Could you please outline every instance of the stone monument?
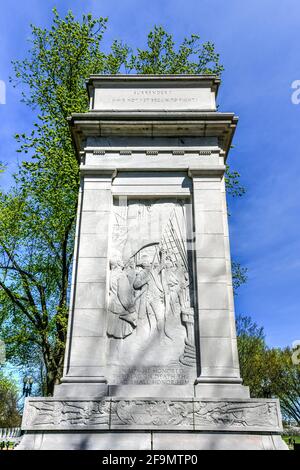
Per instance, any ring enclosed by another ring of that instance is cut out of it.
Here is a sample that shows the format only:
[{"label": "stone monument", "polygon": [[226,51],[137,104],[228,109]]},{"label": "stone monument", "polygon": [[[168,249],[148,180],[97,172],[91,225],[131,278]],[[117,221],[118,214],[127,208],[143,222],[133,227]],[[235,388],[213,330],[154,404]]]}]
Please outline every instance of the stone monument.
[{"label": "stone monument", "polygon": [[69,123],[80,164],[81,176],[68,334],[63,377],[52,398],[27,398],[22,426],[26,432],[20,448],[29,449],[285,449],[280,436],[282,428],[279,404],[276,399],[251,399],[248,388],[242,385],[237,350],[224,175],[226,160],[238,119],[234,114],[217,112],[216,97],[220,81],[212,75],[139,75],[94,76],[87,83],[91,109],[87,113],[71,115]]}]

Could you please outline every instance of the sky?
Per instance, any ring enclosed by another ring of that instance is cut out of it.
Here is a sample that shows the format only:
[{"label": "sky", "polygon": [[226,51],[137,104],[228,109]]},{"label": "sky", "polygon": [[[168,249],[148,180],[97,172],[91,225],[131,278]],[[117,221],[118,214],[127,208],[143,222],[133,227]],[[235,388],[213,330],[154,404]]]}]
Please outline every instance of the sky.
[{"label": "sky", "polygon": [[265,329],[267,343],[273,347],[291,346],[292,342],[300,339],[300,171],[299,152],[300,106],[292,102],[292,83],[300,78],[300,63],[299,56],[300,30],[299,26],[300,0],[252,0],[248,2],[237,0],[63,0],[16,0],[12,2],[0,0],[0,79],[6,86],[6,104],[0,104],[0,161],[7,163],[7,173],[0,178],[1,187],[8,188],[11,182],[10,174],[15,170],[20,155],[16,153],[17,146],[13,138],[13,134],[30,130],[35,116],[20,100],[20,89],[12,87],[8,79],[12,73],[11,60],[25,57],[30,44],[30,23],[45,27],[50,25],[52,17],[51,9],[56,6],[62,16],[70,8],[76,16],[89,12],[97,16],[109,17],[108,28],[104,42],[107,47],[115,37],[133,46],[144,46],[147,34],[155,24],[164,26],[179,43],[189,34],[199,34],[202,40],[214,42],[225,69],[218,98],[219,111],[235,112],[240,118],[229,161],[232,168],[240,172],[242,184],[246,187],[246,193],[241,199],[229,200],[230,218],[231,251],[233,259],[248,267],[248,282],[239,289],[235,301],[236,314],[249,315]]}]

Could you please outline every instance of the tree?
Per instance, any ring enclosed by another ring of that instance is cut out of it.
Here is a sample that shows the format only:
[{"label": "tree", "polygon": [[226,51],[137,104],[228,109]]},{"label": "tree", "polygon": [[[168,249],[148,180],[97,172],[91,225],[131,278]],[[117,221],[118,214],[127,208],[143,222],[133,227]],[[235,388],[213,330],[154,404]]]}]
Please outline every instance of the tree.
[{"label": "tree", "polygon": [[233,290],[235,295],[236,293],[238,288],[243,284],[247,282],[247,268],[243,266],[239,263],[236,261],[232,261],[232,272]]},{"label": "tree", "polygon": [[191,37],[184,39],[176,52],[175,45],[172,35],[167,33],[161,26],[155,26],[153,30],[148,34],[147,43],[147,49],[142,49],[138,48],[136,54],[131,54],[125,65],[128,71],[133,71],[139,74],[211,74],[220,75],[224,68],[219,62],[219,54],[216,53],[213,43],[209,42],[201,44],[199,35],[191,35]]},{"label": "tree", "polygon": [[[1,333],[6,343],[8,360],[19,366],[25,363],[34,368],[41,363],[43,390],[44,395],[52,394],[54,385],[59,382],[62,372],[68,313],[69,290],[78,189],[79,185],[79,167],[71,140],[67,119],[72,113],[88,111],[88,102],[85,86],[85,78],[94,73],[118,73],[122,71],[142,73],[220,73],[224,69],[219,63],[219,57],[211,43],[201,44],[198,36],[187,37],[177,49],[171,36],[160,27],[156,27],[148,34],[147,49],[137,49],[136,54],[125,44],[114,40],[107,55],[100,49],[107,22],[105,18],[93,19],[89,13],[78,22],[70,11],[65,18],[61,18],[54,8],[53,24],[50,30],[32,26],[31,48],[26,59],[14,62],[15,74],[14,85],[21,85],[23,100],[37,115],[32,133],[15,135],[21,147],[19,151],[28,155],[16,174],[14,187],[7,193],[0,193],[0,313]],[[229,185],[232,178],[228,175],[228,189],[237,188],[237,184]]]},{"label": "tree", "polygon": [[300,427],[300,364],[293,364],[292,357],[293,351],[289,348],[285,348],[285,349],[277,351],[277,362],[281,363],[277,369],[275,378],[277,378],[278,370],[279,368],[279,376],[282,380],[278,385],[278,380],[274,381],[277,385],[276,390],[275,388],[274,393],[280,399],[283,416],[288,422],[296,423]]},{"label": "tree", "polygon": [[18,394],[16,385],[11,379],[6,376],[0,371],[0,427],[16,427],[20,425],[21,421],[21,417],[20,413],[18,409]]},{"label": "tree", "polygon": [[50,31],[32,26],[32,45],[27,59],[14,63],[16,79],[24,85],[23,101],[39,113],[31,135],[17,135],[21,152],[29,153],[30,158],[23,162],[15,178],[15,186],[8,194],[0,194],[0,270],[2,334],[5,339],[8,359],[19,365],[25,362],[34,367],[42,359],[46,374],[45,394],[51,394],[62,373],[68,314],[68,294],[73,248],[74,228],[79,180],[79,167],[72,144],[66,118],[73,112],[86,111],[88,104],[84,83],[84,78],[93,73],[109,71],[110,63],[116,69],[117,59],[113,60],[114,51],[107,58],[101,50],[101,42],[107,20],[101,18],[94,20],[90,15],[84,16],[81,23],[76,21],[70,12],[65,19],[60,19],[55,9],[53,23]]},{"label": "tree", "polygon": [[292,351],[288,348],[283,349],[277,348],[268,348],[265,341],[264,329],[260,327],[249,317],[239,315],[237,318],[237,329],[238,349],[240,362],[241,374],[245,385],[250,387],[251,396],[261,398],[268,398],[279,397],[283,414],[286,420],[300,424],[300,366],[292,363]]},{"label": "tree", "polygon": [[249,317],[239,315],[236,317],[237,335],[237,340],[241,374],[244,384],[250,387],[251,395],[255,397],[264,396],[263,387],[263,383],[265,376],[265,369],[264,365],[265,353],[266,348],[264,331]]}]

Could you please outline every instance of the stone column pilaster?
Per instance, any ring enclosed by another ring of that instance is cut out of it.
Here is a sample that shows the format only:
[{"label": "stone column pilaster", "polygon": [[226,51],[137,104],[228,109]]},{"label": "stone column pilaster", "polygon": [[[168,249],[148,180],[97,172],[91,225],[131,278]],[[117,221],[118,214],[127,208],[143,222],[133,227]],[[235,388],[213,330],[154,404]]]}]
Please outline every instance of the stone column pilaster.
[{"label": "stone column pilaster", "polygon": [[98,396],[107,393],[107,381],[105,376],[106,356],[106,317],[108,257],[109,222],[111,213],[112,195],[111,191],[112,171],[94,175],[85,174],[83,170],[79,199],[71,292],[70,315],[62,384],[56,387],[55,396]]},{"label": "stone column pilaster", "polygon": [[248,387],[240,387],[241,383],[235,327],[230,254],[228,232],[227,210],[224,177],[220,168],[217,172],[205,175],[204,172],[190,171],[193,181],[193,195],[195,238],[195,255],[198,314],[198,334],[200,373],[196,380],[196,395],[226,396],[248,396]]}]

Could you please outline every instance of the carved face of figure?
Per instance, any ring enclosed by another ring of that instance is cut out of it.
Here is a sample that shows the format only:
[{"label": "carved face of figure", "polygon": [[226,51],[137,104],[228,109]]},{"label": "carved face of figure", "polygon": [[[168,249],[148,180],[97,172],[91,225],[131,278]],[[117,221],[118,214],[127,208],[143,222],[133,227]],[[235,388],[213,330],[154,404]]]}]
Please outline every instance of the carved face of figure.
[{"label": "carved face of figure", "polygon": [[149,258],[147,256],[143,256],[141,262],[140,261],[140,266],[144,269],[150,269],[151,265]]}]

